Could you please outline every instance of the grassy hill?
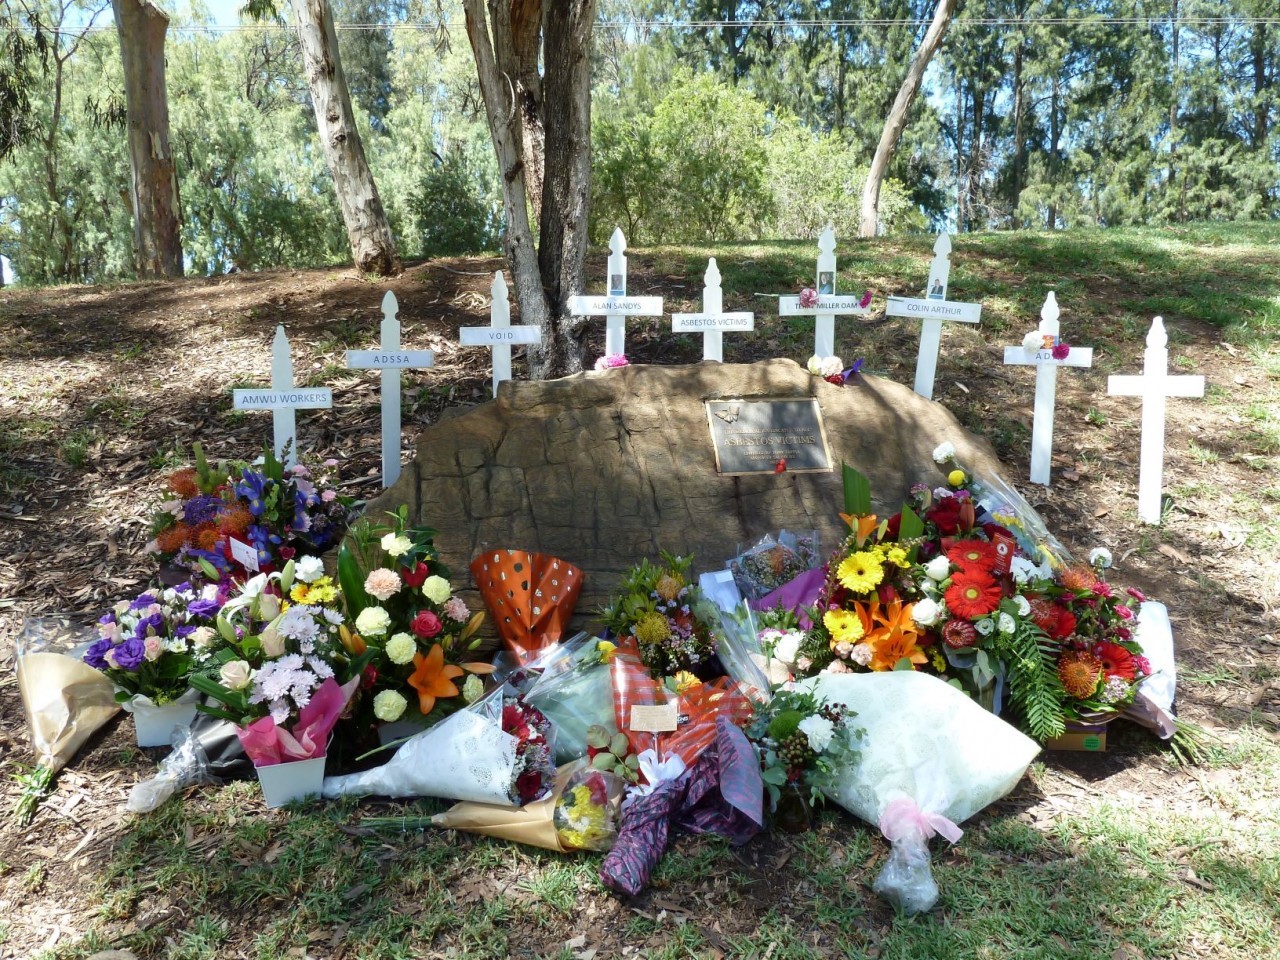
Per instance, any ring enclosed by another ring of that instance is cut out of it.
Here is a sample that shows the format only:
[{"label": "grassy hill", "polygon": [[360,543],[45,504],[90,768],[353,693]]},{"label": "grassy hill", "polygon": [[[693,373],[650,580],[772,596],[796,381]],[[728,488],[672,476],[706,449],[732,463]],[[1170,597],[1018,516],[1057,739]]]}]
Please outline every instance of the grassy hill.
[{"label": "grassy hill", "polygon": [[[657,957],[1108,958],[1280,957],[1280,554],[1275,511],[1280,503],[1280,224],[1210,224],[1165,229],[971,235],[955,238],[949,299],[983,302],[983,324],[946,330],[934,396],[995,445],[1015,482],[1073,551],[1106,545],[1118,560],[1114,578],[1168,602],[1180,651],[1180,713],[1221,738],[1200,764],[1183,768],[1144,731],[1116,723],[1107,755],[1046,754],[1012,795],[968,824],[963,842],[934,856],[941,906],[926,918],[898,919],[869,889],[888,847],[875,831],[832,808],[811,835],[769,835],[738,851],[714,840],[680,839],[647,894],[630,902],[606,894],[596,880],[597,856],[559,857],[468,836],[368,826],[365,816],[429,813],[435,804],[330,804],[299,812],[263,811],[255,783],[200,788],[144,820],[121,815],[126,790],[155,766],[131,745],[131,722],[115,722],[66,770],[30,828],[0,827],[0,957],[82,957],[114,945],[144,957],[358,957],[653,956]],[[298,416],[304,448],[340,459],[351,492],[373,494],[378,470],[377,379],[343,368],[343,351],[375,343],[383,289],[397,292],[407,347],[436,349],[436,368],[405,373],[405,445],[445,408],[488,398],[488,352],[457,347],[458,326],[485,322],[494,257],[419,264],[385,286],[340,270],[290,271],[113,287],[0,290],[0,679],[0,803],[12,804],[28,747],[12,675],[12,644],[23,611],[98,611],[146,582],[152,566],[139,554],[160,469],[182,460],[194,439],[218,456],[250,456],[269,436],[269,418],[230,411],[230,389],[265,382],[274,324],[289,328],[299,380],[334,387],[335,409]],[[664,295],[668,312],[697,308],[707,256],[718,257],[727,308],[756,311],[757,332],[724,338],[730,363],[783,355],[804,363],[812,347],[812,323],[778,319],[774,297],[813,283],[814,244],[784,243],[632,249],[630,293]],[[873,290],[878,311],[871,319],[837,321],[837,349],[847,363],[862,357],[866,373],[912,382],[917,329],[882,315],[885,294],[917,294],[925,282],[933,237],[847,242],[838,250],[840,291]],[[1166,319],[1173,371],[1206,375],[1206,399],[1170,402],[1163,526],[1136,522],[1139,403],[1105,395],[1107,374],[1140,372],[1143,342],[1154,314]],[[1047,290],[1057,291],[1064,339],[1095,350],[1094,367],[1060,375],[1053,486],[1033,488],[1027,481],[1033,373],[1001,365],[1002,349],[1034,327]],[[632,362],[683,363],[700,357],[700,339],[671,335],[667,318],[628,327]],[[592,252],[591,289],[603,289],[604,253]]]}]

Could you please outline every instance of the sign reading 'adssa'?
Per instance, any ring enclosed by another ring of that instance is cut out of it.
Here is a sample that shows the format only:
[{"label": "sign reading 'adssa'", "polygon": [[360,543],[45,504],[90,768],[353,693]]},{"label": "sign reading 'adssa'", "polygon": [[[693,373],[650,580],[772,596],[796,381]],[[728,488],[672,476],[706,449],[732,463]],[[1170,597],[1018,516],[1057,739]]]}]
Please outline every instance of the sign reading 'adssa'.
[{"label": "sign reading 'adssa'", "polygon": [[802,472],[826,472],[831,470],[831,462],[819,406],[815,399],[802,400],[765,400],[761,401],[719,400],[705,402],[718,473],[729,476],[759,473]]}]

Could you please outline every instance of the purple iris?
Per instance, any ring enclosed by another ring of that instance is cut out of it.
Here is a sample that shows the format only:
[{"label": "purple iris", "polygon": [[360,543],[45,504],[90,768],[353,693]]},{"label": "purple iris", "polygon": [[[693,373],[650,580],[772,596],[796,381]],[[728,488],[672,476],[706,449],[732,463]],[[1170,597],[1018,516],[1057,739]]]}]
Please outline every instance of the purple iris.
[{"label": "purple iris", "polygon": [[221,606],[216,600],[202,598],[195,600],[188,604],[187,611],[189,615],[193,617],[208,618],[213,617],[217,613]]},{"label": "purple iris", "polygon": [[274,545],[280,545],[282,541],[280,536],[272,533],[265,527],[257,525],[250,525],[246,533],[257,552],[260,564],[266,564],[271,562],[272,558],[270,547]]},{"label": "purple iris", "polygon": [[145,658],[145,644],[139,637],[135,636],[127,639],[115,649],[115,661],[120,668],[130,672],[136,672]]},{"label": "purple iris", "polygon": [[295,512],[292,527],[295,532],[307,532],[312,522],[306,511],[313,501],[301,491],[295,491]]},{"label": "purple iris", "polygon": [[209,563],[221,574],[226,574],[230,569],[230,563],[223,554],[217,551],[210,551],[188,548],[184,548],[185,556],[196,562],[200,559],[204,559]]},{"label": "purple iris", "polygon": [[271,482],[266,477],[245,467],[242,473],[243,479],[235,484],[235,490],[237,495],[248,500],[248,508],[253,516],[257,517],[261,516],[265,509],[266,486]]},{"label": "purple iris", "polygon": [[209,495],[197,495],[186,502],[183,507],[183,518],[186,523],[193,526],[213,521],[222,505],[220,497]]},{"label": "purple iris", "polygon": [[112,649],[114,643],[108,638],[102,638],[90,646],[83,656],[83,661],[90,666],[99,670],[107,670],[109,665],[105,658],[106,652]]},{"label": "purple iris", "polygon": [[136,611],[148,607],[157,602],[155,596],[149,593],[144,593],[132,602],[129,607],[129,611]]}]

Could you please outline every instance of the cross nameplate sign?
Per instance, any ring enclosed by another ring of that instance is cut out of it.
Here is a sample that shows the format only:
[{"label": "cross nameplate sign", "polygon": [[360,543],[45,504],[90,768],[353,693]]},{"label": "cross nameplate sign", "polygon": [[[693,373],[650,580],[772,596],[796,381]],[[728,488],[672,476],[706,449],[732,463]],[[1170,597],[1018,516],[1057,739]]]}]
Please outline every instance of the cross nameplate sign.
[{"label": "cross nameplate sign", "polygon": [[714,400],[705,403],[718,474],[726,476],[791,472],[795,473],[830,472],[832,465],[819,405],[816,399],[797,400]]},{"label": "cross nameplate sign", "polygon": [[570,314],[576,316],[606,316],[605,355],[610,356],[625,356],[625,321],[628,316],[660,316],[664,313],[662,297],[636,297],[627,295],[627,274],[626,241],[619,228],[615,228],[610,241],[610,256],[608,262],[608,294],[604,296],[579,295],[570,297],[568,303]]},{"label": "cross nameplate sign", "polygon": [[324,409],[332,406],[332,396],[330,388],[296,388],[289,390],[259,389],[235,389],[233,393],[233,409],[240,410],[262,409],[275,410],[302,409]]},{"label": "cross nameplate sign", "polygon": [[233,394],[233,410],[271,410],[273,414],[274,449],[277,456],[283,458],[289,467],[297,463],[296,422],[295,413],[296,409],[323,409],[332,407],[332,396],[329,388],[302,388],[294,385],[291,349],[283,326],[278,324],[272,346],[271,375],[271,389],[234,389]]}]

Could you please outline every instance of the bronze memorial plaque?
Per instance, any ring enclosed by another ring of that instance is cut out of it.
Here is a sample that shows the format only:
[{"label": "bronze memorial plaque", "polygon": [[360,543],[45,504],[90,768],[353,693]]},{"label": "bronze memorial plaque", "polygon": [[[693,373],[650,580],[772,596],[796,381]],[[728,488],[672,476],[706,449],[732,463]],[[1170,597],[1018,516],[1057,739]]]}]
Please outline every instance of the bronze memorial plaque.
[{"label": "bronze memorial plaque", "polygon": [[729,476],[776,472],[829,472],[832,468],[821,414],[817,399],[802,400],[718,400],[705,402],[718,473]]}]

